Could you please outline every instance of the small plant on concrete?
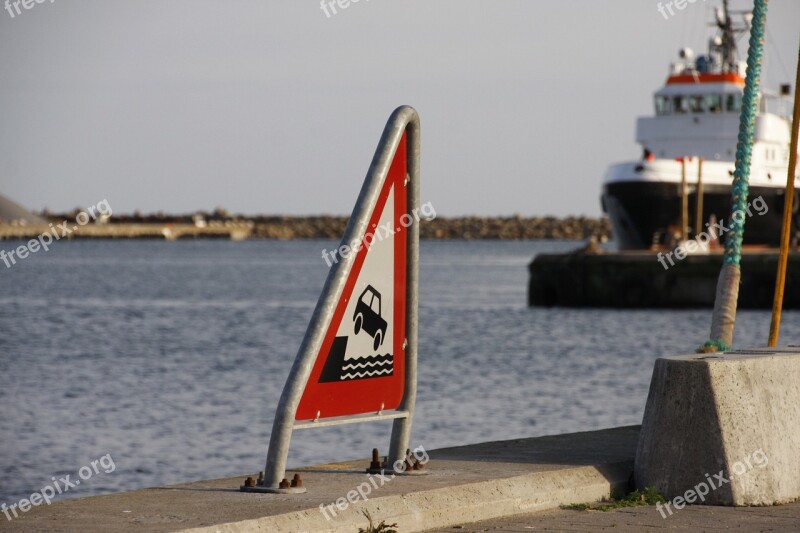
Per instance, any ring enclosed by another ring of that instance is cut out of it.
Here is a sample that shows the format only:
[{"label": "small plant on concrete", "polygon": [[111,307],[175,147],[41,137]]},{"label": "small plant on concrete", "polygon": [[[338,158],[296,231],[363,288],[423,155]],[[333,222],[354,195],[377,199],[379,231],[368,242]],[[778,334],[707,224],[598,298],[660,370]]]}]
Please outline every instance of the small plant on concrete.
[{"label": "small plant on concrete", "polygon": [[613,489],[610,500],[596,504],[588,504],[584,503],[560,506],[563,509],[567,509],[581,511],[608,511],[620,508],[647,505],[652,505],[665,502],[664,497],[654,487],[646,487],[641,491],[636,490],[627,494],[623,491]]},{"label": "small plant on concrete", "polygon": [[363,511],[362,514],[368,519],[369,523],[368,529],[359,528],[358,533],[398,533],[398,530],[393,528],[397,528],[397,524],[386,524],[385,521],[381,521],[377,526],[374,524],[373,519],[368,511]]}]

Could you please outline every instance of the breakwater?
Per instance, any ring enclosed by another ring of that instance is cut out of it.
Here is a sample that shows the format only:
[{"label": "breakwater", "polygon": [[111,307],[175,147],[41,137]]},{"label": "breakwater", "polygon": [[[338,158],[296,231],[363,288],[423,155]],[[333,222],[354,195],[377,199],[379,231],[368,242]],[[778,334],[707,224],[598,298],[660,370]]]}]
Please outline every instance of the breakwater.
[{"label": "breakwater", "polygon": [[[470,240],[477,239],[510,240],[542,239],[581,240],[594,236],[599,240],[609,239],[611,234],[610,225],[606,219],[582,217],[483,217],[472,216],[450,218],[442,217],[420,221],[420,235],[421,239]],[[339,239],[344,232],[349,217],[325,216],[316,217],[266,217],[254,219],[254,238],[291,239],[312,239],[316,238]]]},{"label": "breakwater", "polygon": [[[64,238],[153,238],[176,239],[199,238],[266,239],[340,239],[348,221],[347,216],[231,216],[218,214],[207,216],[190,215],[180,216],[156,215],[149,216],[133,215],[115,215],[103,223],[78,226]],[[574,217],[468,217],[439,217],[419,222],[421,239],[464,240],[519,240],[538,239],[581,240],[593,237],[602,242],[611,238],[610,224],[606,218]],[[0,240],[34,238],[47,230],[47,226],[30,225],[26,226],[0,224]],[[74,221],[74,213],[46,215],[54,226],[64,221]]]}]

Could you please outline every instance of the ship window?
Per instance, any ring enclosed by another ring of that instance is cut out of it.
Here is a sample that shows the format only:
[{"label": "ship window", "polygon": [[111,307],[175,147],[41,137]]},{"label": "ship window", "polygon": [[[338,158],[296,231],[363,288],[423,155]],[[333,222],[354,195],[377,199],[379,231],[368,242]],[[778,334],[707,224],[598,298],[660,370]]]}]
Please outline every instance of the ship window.
[{"label": "ship window", "polygon": [[690,96],[690,105],[692,113],[704,113],[704,96]]},{"label": "ship window", "polygon": [[727,112],[735,112],[737,113],[741,111],[742,95],[738,94],[728,94],[725,98],[725,107]]},{"label": "ship window", "polygon": [[669,97],[663,96],[657,96],[655,100],[656,114],[659,115],[665,115],[670,114],[670,102]]},{"label": "ship window", "polygon": [[683,114],[688,112],[688,99],[683,96],[673,96],[673,112],[677,114]]},{"label": "ship window", "polygon": [[716,94],[706,95],[705,98],[706,109],[711,113],[717,113],[721,111],[721,99],[720,95]]}]

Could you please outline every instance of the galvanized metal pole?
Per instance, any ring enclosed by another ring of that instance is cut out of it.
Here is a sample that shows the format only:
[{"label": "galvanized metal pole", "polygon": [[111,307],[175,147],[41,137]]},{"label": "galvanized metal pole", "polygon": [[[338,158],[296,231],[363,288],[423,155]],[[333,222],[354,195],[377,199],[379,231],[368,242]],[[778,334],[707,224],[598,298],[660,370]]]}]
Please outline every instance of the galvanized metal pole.
[{"label": "galvanized metal pole", "polygon": [[[311,320],[310,326],[301,344],[280,399],[273,425],[267,457],[263,487],[277,492],[280,483],[285,475],[287,459],[298,406],[322,344],[328,325],[353,265],[357,254],[350,254],[332,266]],[[346,245],[366,232],[372,211],[403,135],[407,131],[409,180],[407,191],[411,211],[419,207],[419,180],[420,128],[418,113],[411,106],[401,106],[393,112],[385,128],[361,190],[356,205],[341,242]],[[407,331],[406,366],[408,374],[403,405],[409,412],[403,424],[395,422],[392,439],[393,446],[404,451],[407,446],[416,393],[418,258],[418,229],[416,224],[411,224],[407,239],[409,268],[407,286]]]},{"label": "galvanized metal pole", "polygon": [[[409,445],[412,422],[415,406],[417,387],[418,308],[417,302],[419,281],[419,222],[417,221],[408,228],[407,241],[407,277],[406,296],[408,304],[407,309],[406,337],[407,341],[406,354],[406,377],[404,398],[398,409],[408,411],[408,417],[394,420],[390,442],[389,459],[393,465],[405,456],[405,452]],[[420,200],[420,132],[418,122],[416,127],[409,128],[407,141],[408,151],[408,176],[407,199],[410,212],[419,212]]]}]

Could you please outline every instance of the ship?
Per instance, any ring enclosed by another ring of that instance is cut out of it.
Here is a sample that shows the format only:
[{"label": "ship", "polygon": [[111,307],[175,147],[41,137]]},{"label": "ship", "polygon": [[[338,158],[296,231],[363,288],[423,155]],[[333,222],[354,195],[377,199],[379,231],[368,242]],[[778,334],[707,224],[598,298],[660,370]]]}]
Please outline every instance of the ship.
[{"label": "ship", "polygon": [[[747,64],[739,58],[736,41],[738,36],[749,33],[750,11],[731,11],[726,0],[714,12],[714,34],[709,40],[707,53],[698,55],[688,48],[680,49],[678,61],[672,63],[665,83],[654,95],[654,115],[636,118],[636,141],[643,151],[640,160],[611,164],[603,179],[601,204],[610,221],[614,240],[620,250],[668,248],[704,233],[719,245],[731,213],[731,189],[734,173],[740,116]],[[791,127],[791,86],[782,84],[777,92],[760,89],[749,181],[750,189],[743,244],[754,247],[778,247],[780,242],[788,164]],[[795,196],[792,220],[792,243],[797,244],[797,232],[800,227],[799,198]]]}]

